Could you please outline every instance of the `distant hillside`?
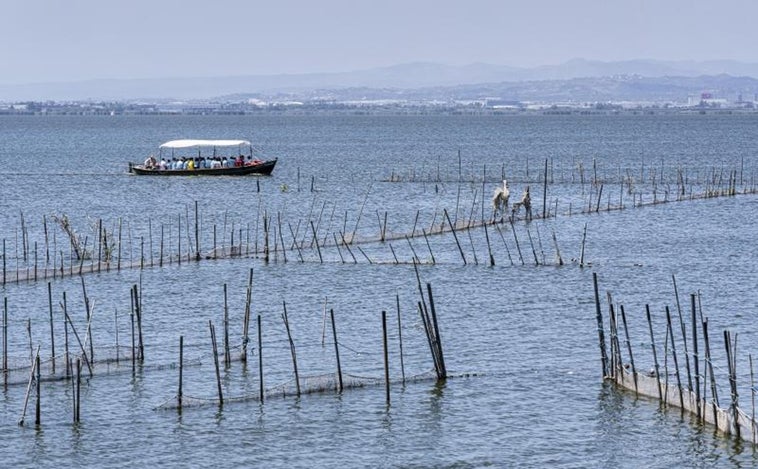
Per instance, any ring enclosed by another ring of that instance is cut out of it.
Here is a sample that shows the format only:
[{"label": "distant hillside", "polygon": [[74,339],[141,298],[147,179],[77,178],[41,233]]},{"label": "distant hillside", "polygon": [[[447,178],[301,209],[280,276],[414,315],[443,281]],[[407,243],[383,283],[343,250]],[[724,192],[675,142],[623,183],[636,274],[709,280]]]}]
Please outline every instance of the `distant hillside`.
[{"label": "distant hillside", "polygon": [[[496,91],[497,96],[503,93],[535,99],[567,98],[588,99],[592,96],[621,99],[627,96],[680,96],[686,90],[691,93],[703,89],[720,88],[739,89],[741,85],[725,81],[758,78],[758,65],[727,61],[691,62],[670,62],[643,60],[604,62],[575,59],[559,65],[525,68],[486,64],[453,66],[430,63],[414,63],[350,72],[291,75],[230,76],[224,77],[182,77],[158,79],[96,80],[66,83],[39,83],[20,85],[0,85],[0,101],[45,100],[134,100],[205,99],[236,94],[257,94],[267,96],[283,94],[311,95],[317,90],[378,89],[407,90],[426,96],[433,91],[450,93],[453,86],[472,93],[477,89]],[[628,76],[639,77],[630,80]]]},{"label": "distant hillside", "polygon": [[686,103],[690,96],[698,97],[705,92],[710,93],[713,97],[735,102],[741,97],[744,101],[753,101],[758,93],[758,79],[747,77],[733,77],[726,75],[713,76],[652,78],[636,76],[618,76],[610,77],[489,83],[452,86],[442,86],[410,89],[357,87],[333,89],[321,89],[268,95],[264,93],[243,93],[216,97],[217,102],[239,102],[255,99],[266,101],[312,101],[317,100],[329,102],[398,100],[419,102],[480,100],[490,98],[504,101],[525,102],[575,103],[621,101],[670,103]]}]

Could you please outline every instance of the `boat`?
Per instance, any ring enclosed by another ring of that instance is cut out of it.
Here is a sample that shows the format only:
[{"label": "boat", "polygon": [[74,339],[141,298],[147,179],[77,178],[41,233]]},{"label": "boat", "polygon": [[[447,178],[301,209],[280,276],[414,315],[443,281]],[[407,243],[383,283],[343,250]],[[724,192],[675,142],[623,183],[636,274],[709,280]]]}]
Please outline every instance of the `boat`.
[{"label": "boat", "polygon": [[[261,160],[253,157],[252,143],[246,140],[210,140],[182,139],[165,142],[159,146],[159,154],[157,159],[151,154],[142,165],[129,162],[129,172],[136,175],[171,176],[198,176],[202,175],[217,176],[271,175],[278,159]],[[187,161],[186,165],[177,163]],[[187,153],[191,150],[192,154]]]}]

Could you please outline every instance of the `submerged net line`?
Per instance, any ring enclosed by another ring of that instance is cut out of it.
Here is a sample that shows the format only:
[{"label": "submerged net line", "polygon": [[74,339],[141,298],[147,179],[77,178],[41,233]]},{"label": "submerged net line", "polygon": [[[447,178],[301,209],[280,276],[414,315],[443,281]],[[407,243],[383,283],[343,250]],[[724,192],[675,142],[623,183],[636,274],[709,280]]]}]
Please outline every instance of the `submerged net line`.
[{"label": "submerged net line", "polygon": [[[299,377],[300,389],[300,394],[305,395],[339,391],[339,375],[334,372]],[[217,397],[199,397],[182,394],[181,404],[177,395],[156,406],[155,410],[172,410],[186,407],[217,406],[222,404],[221,400]],[[361,376],[342,372],[342,390],[354,389],[384,385],[386,381],[383,377]],[[264,389],[264,399],[293,397],[297,396],[297,387],[294,379]],[[435,371],[427,371],[402,379],[390,379],[390,384],[403,384],[433,381],[438,379]],[[261,402],[260,392],[245,395],[229,397],[223,397],[223,404],[231,403],[256,402]],[[456,375],[448,375],[447,378],[458,377],[476,376],[476,373],[465,373]]]},{"label": "submerged net line", "polygon": [[625,389],[647,397],[659,399],[668,406],[680,408],[695,415],[699,413],[704,421],[715,426],[720,431],[728,435],[739,435],[742,440],[758,444],[758,423],[741,408],[733,405],[728,408],[719,407],[712,398],[708,399],[702,396],[699,401],[694,391],[678,386],[670,380],[662,380],[657,377],[639,373],[632,373],[621,366],[614,377],[607,377],[617,385]]},{"label": "submerged net line", "polygon": [[[132,359],[134,358],[134,367],[142,373],[149,371],[157,371],[179,369],[179,363],[171,361],[162,363],[146,364],[138,357],[139,351],[136,347],[133,355],[131,346],[111,346],[94,347],[94,360],[90,359],[93,376],[105,374],[114,375],[132,373]],[[76,373],[75,369],[77,359],[81,359],[82,369],[82,375],[89,375],[89,370],[84,357],[80,350],[76,352],[69,352],[68,357],[71,362],[71,368],[67,367],[65,351],[55,357],[40,357],[40,381],[56,381],[74,378]],[[33,361],[28,357],[8,356],[8,370],[0,369],[0,378],[5,386],[24,385],[28,383]],[[191,367],[200,366],[212,357],[212,352],[197,354],[193,357],[183,357],[183,367]],[[229,348],[231,362],[242,361],[241,354],[242,344]],[[146,348],[149,355],[150,349]],[[222,352],[219,356],[224,357]]]}]

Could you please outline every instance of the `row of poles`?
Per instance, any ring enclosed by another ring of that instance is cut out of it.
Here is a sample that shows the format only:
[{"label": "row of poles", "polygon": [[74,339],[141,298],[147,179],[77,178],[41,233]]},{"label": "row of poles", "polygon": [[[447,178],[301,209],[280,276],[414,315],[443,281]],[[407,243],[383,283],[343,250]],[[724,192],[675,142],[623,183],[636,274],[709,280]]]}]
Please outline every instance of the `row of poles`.
[{"label": "row of poles", "polygon": [[[597,325],[603,377],[623,388],[633,391],[637,394],[659,399],[661,405],[676,407],[693,414],[699,423],[709,423],[726,434],[733,434],[739,439],[758,444],[758,423],[755,418],[755,386],[752,359],[750,355],[750,384],[752,409],[749,415],[740,408],[737,381],[737,364],[736,360],[737,334],[727,330],[723,332],[729,395],[729,407],[721,407],[716,377],[717,367],[712,359],[712,345],[709,334],[708,318],[703,315],[699,294],[690,294],[690,327],[689,338],[676,284],[676,279],[672,276],[677,305],[676,314],[665,306],[665,320],[666,326],[663,350],[663,365],[660,360],[661,350],[654,332],[653,319],[649,304],[645,308],[653,366],[650,371],[641,371],[635,363],[624,305],[615,305],[609,293],[607,298],[609,306],[608,328],[609,336],[606,341],[597,274],[593,273]],[[673,362],[673,370],[669,370],[669,356]],[[682,349],[677,350],[677,341]]]},{"label": "row of poles", "polygon": [[756,188],[755,175],[753,171],[746,175],[744,158],[740,159],[739,168],[730,169],[712,167],[705,169],[691,170],[679,164],[675,166],[666,165],[665,159],[661,158],[659,165],[641,163],[638,171],[628,167],[623,169],[620,163],[616,168],[603,167],[596,158],[592,159],[591,167],[586,166],[584,161],[573,159],[567,173],[567,168],[559,164],[557,169],[553,158],[545,158],[545,165],[548,169],[543,172],[541,164],[532,165],[531,169],[529,156],[524,157],[525,167],[520,175],[518,171],[506,177],[505,163],[501,165],[499,173],[488,172],[485,165],[482,177],[477,176],[472,164],[469,174],[464,176],[460,149],[458,155],[458,176],[443,175],[441,169],[441,160],[439,156],[435,169],[427,170],[423,166],[419,172],[414,168],[410,168],[406,177],[392,169],[385,182],[435,183],[458,182],[476,183],[484,181],[498,183],[506,178],[510,181],[528,184],[541,184],[547,179],[550,184],[580,184],[584,193],[584,186],[615,185],[627,185],[630,192],[635,184],[649,184],[655,187],[675,185],[678,193],[685,194],[687,187],[706,186],[711,191],[720,191],[727,187],[734,187],[738,184],[748,190]]},{"label": "row of poles", "polygon": [[[417,268],[416,271],[419,294],[418,309],[430,350],[437,381],[445,380],[448,376],[443,353],[440,331],[431,283],[426,283],[426,295],[422,287]],[[387,406],[391,401],[391,385],[388,332],[388,313],[384,309],[381,313],[382,324],[383,378]],[[286,301],[283,300],[281,316],[286,332],[292,363],[296,396],[300,397],[303,392],[301,385],[301,376],[298,367],[297,353],[288,318]],[[210,319],[208,323],[217,389],[217,399],[219,406],[223,407],[225,401],[221,373],[220,356],[214,323]],[[342,364],[340,357],[340,343],[337,332],[334,309],[330,309],[329,313],[334,349],[336,368],[335,390],[341,394],[345,388]],[[261,403],[265,401],[266,391],[264,384],[264,358],[262,316],[257,314],[257,347],[259,387],[257,398]],[[176,398],[176,407],[180,412],[184,404],[184,336],[179,336],[178,390]],[[406,378],[403,351],[402,326],[399,294],[396,298],[397,308],[397,322],[401,376],[404,384]],[[249,307],[246,307],[243,334],[243,345],[249,342]],[[230,366],[229,351],[226,347],[223,353],[225,369]],[[247,362],[246,344],[242,350],[241,361]],[[252,268],[250,274],[252,286]],[[225,312],[225,330],[227,317]]]},{"label": "row of poles", "polygon": [[[351,247],[371,262],[358,244],[423,237],[428,246],[428,235],[452,233],[458,243],[456,231],[469,230],[494,224],[494,219],[485,212],[485,197],[486,165],[481,179],[481,218],[475,215],[479,189],[475,189],[470,214],[460,219],[460,184],[463,178],[459,153],[459,189],[453,217],[445,208],[441,213],[435,212],[428,230],[418,226],[420,211],[416,212],[411,233],[388,233],[388,212],[377,213],[379,236],[359,240],[356,236],[371,189],[367,190],[352,230],[347,227],[348,212],[344,214],[341,229],[331,230],[335,219],[336,204],[332,209],[327,228],[323,227],[326,203],[322,205],[316,218],[312,204],[305,224],[298,220],[293,229],[292,223],[283,221],[279,212],[275,219],[264,210],[262,214],[263,239],[260,241],[261,210],[256,218],[251,250],[250,222],[245,228],[228,228],[225,214],[220,239],[217,224],[212,228],[212,248],[204,254],[201,248],[202,233],[198,202],[194,202],[194,224],[190,216],[190,207],[186,207],[184,219],[179,213],[175,231],[170,224],[161,224],[156,257],[152,220],[148,219],[148,235],[137,237],[139,256],[135,261],[131,226],[127,224],[127,243],[123,242],[123,223],[120,218],[109,233],[101,219],[97,221],[95,241],[90,244],[89,236],[79,237],[66,216],[52,218],[69,237],[68,255],[58,247],[56,231],[49,229],[47,217],[43,217],[44,247],[38,246],[37,240],[31,244],[26,219],[21,212],[21,240],[14,243],[15,275],[8,269],[7,239],[3,239],[2,254],[2,283],[46,279],[114,269],[120,271],[123,263],[128,268],[142,268],[203,259],[249,255],[262,256],[267,263],[271,256],[281,253],[286,263],[288,250],[304,262],[303,250],[316,248],[319,259],[323,263],[321,249],[330,245],[338,247],[341,260],[345,262],[342,249],[357,263],[357,258]],[[622,181],[617,204],[612,204],[611,195],[597,174],[597,166],[594,160],[590,192],[578,213],[569,202],[568,215],[625,209],[624,194],[626,185],[635,207],[668,202],[670,189],[666,189],[662,198],[658,197],[657,185],[663,181],[663,166],[659,178],[654,169],[647,170],[654,185],[652,200],[643,200],[643,194],[633,192],[633,177],[628,173]],[[686,195],[685,190],[689,176],[680,168],[677,173],[676,201],[736,195],[738,184],[743,186],[742,193],[758,193],[751,177],[750,189],[743,185],[743,168],[725,172],[714,169],[706,180],[703,193]],[[553,181],[551,160],[545,159],[542,177],[542,211],[535,214],[534,219],[558,217],[558,198],[548,205],[548,187]],[[128,262],[123,258],[124,244],[128,244]],[[285,242],[285,227],[289,230],[291,241]],[[606,194],[606,205],[601,207]],[[509,222],[515,220],[512,213]],[[640,177],[644,176],[644,165]]]},{"label": "row of poles", "polygon": [[[81,386],[83,370],[85,366],[91,379],[94,374],[95,361],[91,338],[92,304],[83,285],[87,315],[87,329],[84,342],[80,337],[66,309],[65,291],[61,306],[63,310],[65,323],[65,350],[63,360],[67,364],[64,376],[56,376],[55,363],[62,358],[56,356],[54,328],[51,315],[51,354],[50,361],[52,368],[47,376],[42,375],[41,345],[37,345],[36,352],[32,354],[29,376],[23,407],[18,423],[24,426],[29,400],[32,395],[36,396],[35,425],[41,424],[41,384],[43,377],[48,380],[59,379],[72,381],[73,411],[73,423],[79,423],[81,413]],[[416,269],[419,293],[418,310],[423,323],[437,379],[444,380],[447,376],[438,321],[431,284],[426,283],[426,294],[422,288],[420,278]],[[208,321],[217,387],[219,405],[223,406],[224,399],[219,357],[223,355],[224,367],[230,367],[232,360],[229,342],[229,321],[226,283],[224,289],[224,313],[223,354],[220,355],[215,326],[212,320]],[[136,376],[136,362],[144,363],[145,355],[142,331],[142,319],[141,296],[136,283],[130,290],[132,310],[132,327],[131,350],[132,375]],[[247,362],[253,281],[253,269],[250,269],[243,323],[243,344],[241,348],[240,361]],[[291,333],[286,302],[283,301],[282,319],[286,329],[295,378],[297,396],[301,394],[301,378],[298,370],[295,344]],[[384,367],[387,405],[390,403],[390,369],[387,324],[387,312],[382,310],[382,323]],[[330,316],[337,370],[337,392],[344,390],[343,376],[334,310],[330,309]],[[263,368],[262,315],[257,315],[257,352],[260,378],[259,399],[263,402],[265,394]],[[3,371],[6,387],[10,370],[8,366],[8,317],[7,298],[5,298],[3,313]],[[182,408],[184,392],[183,374],[184,370],[184,336],[179,337],[179,385],[177,397],[177,407]],[[400,365],[403,383],[405,381],[405,368],[403,356],[402,329],[400,310],[400,300],[397,296],[397,323],[400,348]],[[69,329],[76,338],[79,348],[76,354],[69,352]],[[117,340],[116,364],[120,361]],[[50,283],[48,290],[52,299]],[[30,334],[30,348],[33,343]]]},{"label": "row of poles", "polygon": [[[35,423],[40,424],[42,364],[49,363],[49,374],[44,375],[45,380],[72,380],[73,412],[73,423],[80,422],[80,392],[83,368],[86,366],[89,377],[93,376],[96,362],[92,337],[92,323],[94,315],[94,303],[87,294],[85,285],[82,279],[82,285],[86,314],[86,329],[82,339],[69,313],[66,292],[63,292],[62,300],[59,304],[63,315],[64,351],[62,357],[56,356],[54,316],[53,309],[51,284],[48,283],[48,301],[50,309],[50,359],[43,362],[41,358],[41,345],[37,346],[36,353],[32,354],[26,394],[21,415],[18,421],[19,425],[24,425],[30,395],[34,391],[36,398]],[[130,289],[131,301],[131,354],[132,374],[136,375],[136,363],[144,361],[144,346],[142,330],[142,310],[139,290],[136,284]],[[2,370],[4,387],[7,389],[11,372],[27,368],[24,366],[19,366],[12,369],[9,364],[8,345],[8,331],[9,327],[8,312],[8,300],[6,296],[3,301],[2,346]],[[31,319],[26,321],[29,338],[29,348],[34,347],[31,332]],[[65,364],[65,372],[60,376],[56,371],[56,365],[60,360]],[[120,359],[120,346],[118,342],[118,332],[116,332],[116,364]],[[70,338],[74,338],[77,352],[71,351]]]}]

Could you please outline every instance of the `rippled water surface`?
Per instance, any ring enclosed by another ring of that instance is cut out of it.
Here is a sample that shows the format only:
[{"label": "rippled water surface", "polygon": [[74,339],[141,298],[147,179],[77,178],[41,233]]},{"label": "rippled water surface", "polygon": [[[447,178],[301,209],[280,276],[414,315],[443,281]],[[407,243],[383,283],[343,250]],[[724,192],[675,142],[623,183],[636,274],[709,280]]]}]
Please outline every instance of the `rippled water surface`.
[{"label": "rippled water surface", "polygon": [[[238,467],[697,467],[758,465],[753,447],[714,433],[713,427],[695,425],[689,416],[602,383],[592,276],[597,272],[605,310],[607,294],[625,307],[638,369],[652,367],[645,304],[652,309],[658,341],[664,342],[663,309],[676,307],[672,274],[687,315],[691,293],[698,293],[714,339],[714,360],[724,364],[722,330],[737,331],[741,405],[750,411],[750,354],[755,353],[758,278],[755,242],[758,198],[745,192],[755,188],[757,117],[746,115],[515,116],[266,116],[0,117],[0,237],[4,238],[9,360],[22,367],[0,396],[0,452],[7,467],[233,466]],[[271,178],[151,178],[128,175],[127,161],[140,162],[163,141],[178,138],[248,138],[279,163]],[[72,381],[50,379],[50,282],[58,377],[64,345],[63,293],[72,322],[84,339],[87,326],[82,284],[94,305],[91,326],[96,361],[112,352],[117,339],[124,354],[131,348],[130,288],[141,284],[145,361],[134,368],[125,354],[117,364],[98,362],[81,383],[81,423],[72,424]],[[65,214],[91,248],[101,221],[110,237],[121,233],[121,270],[114,261],[98,273],[15,282],[44,265],[48,250],[69,269],[69,242],[51,217]],[[460,226],[492,216],[488,199],[503,177],[510,181],[512,203],[529,184],[535,213],[542,214],[545,161],[549,174],[545,207],[552,217],[435,235],[418,236],[445,223],[445,213]],[[248,276],[253,269],[249,362],[234,361],[220,372],[225,404],[220,408],[208,321],[222,337],[226,284],[231,346],[241,345]],[[292,396],[292,360],[282,315],[286,305],[300,376],[334,380],[337,365],[328,310],[334,311],[342,371],[369,385]],[[433,365],[418,309],[419,293],[412,257],[419,257],[418,279],[432,287],[449,379],[441,383],[428,377]],[[45,364],[41,386],[41,426],[34,425],[35,395],[32,391],[24,426],[18,426],[27,389],[29,356],[38,345]],[[677,181],[686,180],[687,195],[724,187],[733,173],[737,196],[677,201]],[[187,251],[199,243],[202,253],[233,243],[242,248],[243,256],[187,262]],[[384,384],[381,311],[387,311],[391,384],[389,405]],[[179,337],[184,336],[183,392],[188,405],[177,410]],[[271,249],[288,246],[263,260],[263,214],[269,218]],[[271,393],[260,403],[258,316],[262,327],[263,384]],[[352,251],[333,247],[339,233],[356,236]],[[726,378],[719,380],[719,395],[729,399]],[[164,254],[174,256],[159,266],[161,230]],[[290,387],[286,396],[272,391],[286,382]],[[145,269],[128,268],[143,256]],[[558,265],[553,232],[564,264]],[[195,201],[198,205],[198,233],[195,239]]]}]

